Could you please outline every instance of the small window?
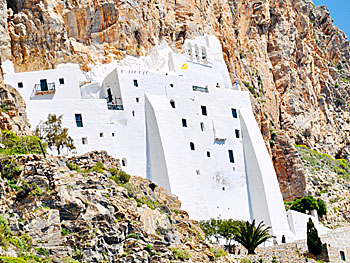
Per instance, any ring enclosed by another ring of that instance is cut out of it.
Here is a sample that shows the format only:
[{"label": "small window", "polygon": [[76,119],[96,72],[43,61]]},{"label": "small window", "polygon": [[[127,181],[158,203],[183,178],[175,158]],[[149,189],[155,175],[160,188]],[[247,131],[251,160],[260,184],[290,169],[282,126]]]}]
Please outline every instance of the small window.
[{"label": "small window", "polygon": [[240,131],[237,129],[235,129],[235,134],[236,138],[240,138]]},{"label": "small window", "polygon": [[207,116],[207,110],[206,106],[201,106],[202,115]]},{"label": "small window", "polygon": [[112,137],[116,136],[115,135],[115,133],[112,133]]},{"label": "small window", "polygon": [[171,83],[170,86],[172,88],[175,86]]},{"label": "small window", "polygon": [[139,98],[136,98],[136,102],[139,103]]},{"label": "small window", "polygon": [[204,123],[202,121],[200,124],[201,131],[204,131]]},{"label": "small window", "polygon": [[219,83],[216,83],[216,87],[219,88],[220,88],[220,87]]},{"label": "small window", "polygon": [[237,110],[233,108],[231,109],[233,118],[237,118]]},{"label": "small window", "polygon": [[127,162],[126,158],[123,158],[122,161],[122,166],[125,166],[123,167],[127,166]]},{"label": "small window", "polygon": [[231,168],[233,169],[233,172],[235,172],[235,167]]},{"label": "small window", "polygon": [[232,150],[228,150],[229,154],[229,159],[231,163],[234,163],[234,158],[233,151]]},{"label": "small window", "polygon": [[137,80],[133,80],[134,87],[138,87],[138,81]]},{"label": "small window", "polygon": [[132,111],[132,115],[134,118],[135,114],[135,111],[133,109]]},{"label": "small window", "polygon": [[82,140],[82,144],[84,145],[88,144],[87,137],[83,137]]},{"label": "small window", "polygon": [[100,137],[104,137],[104,133],[101,132],[100,135]]},{"label": "small window", "polygon": [[198,175],[200,175],[200,170],[198,168],[196,171],[197,176]]},{"label": "small window", "polygon": [[207,151],[207,157],[210,157],[211,156],[210,151]]},{"label": "small window", "polygon": [[193,142],[191,142],[190,144],[190,148],[193,152],[195,149],[195,147]]},{"label": "small window", "polygon": [[77,127],[83,127],[82,116],[81,114],[75,114],[75,118]]},{"label": "small window", "polygon": [[344,251],[340,251],[340,257],[342,261],[346,261],[345,254],[345,252]]},{"label": "small window", "polygon": [[172,108],[175,108],[175,101],[174,100],[170,100],[170,104]]},{"label": "small window", "polygon": [[182,119],[182,125],[183,127],[187,127],[187,120],[186,119]]},{"label": "small window", "polygon": [[222,187],[222,190],[225,191],[225,187]]},{"label": "small window", "polygon": [[23,88],[23,82],[18,82],[18,88]]},{"label": "small window", "polygon": [[64,85],[64,78],[59,78],[59,83],[60,85]]}]

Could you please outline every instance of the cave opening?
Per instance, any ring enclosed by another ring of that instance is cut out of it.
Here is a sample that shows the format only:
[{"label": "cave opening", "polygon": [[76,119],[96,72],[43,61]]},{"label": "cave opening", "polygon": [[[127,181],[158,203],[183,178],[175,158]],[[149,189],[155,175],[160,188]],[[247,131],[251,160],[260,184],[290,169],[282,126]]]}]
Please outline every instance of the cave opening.
[{"label": "cave opening", "polygon": [[15,12],[13,13],[18,13],[18,9],[17,5],[16,0],[6,0],[7,4],[7,8],[9,9],[10,8]]}]

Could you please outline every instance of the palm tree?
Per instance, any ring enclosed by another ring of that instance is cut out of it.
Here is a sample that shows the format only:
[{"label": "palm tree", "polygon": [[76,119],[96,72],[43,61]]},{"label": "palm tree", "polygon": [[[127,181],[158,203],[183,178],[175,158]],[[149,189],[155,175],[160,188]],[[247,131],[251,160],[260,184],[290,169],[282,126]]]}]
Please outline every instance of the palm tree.
[{"label": "palm tree", "polygon": [[236,227],[233,239],[238,242],[242,245],[248,250],[248,254],[255,254],[255,250],[258,246],[272,237],[269,233],[270,228],[272,227],[265,227],[264,223],[262,222],[261,221],[257,227],[255,225],[255,220],[251,223],[248,221],[239,221]]}]

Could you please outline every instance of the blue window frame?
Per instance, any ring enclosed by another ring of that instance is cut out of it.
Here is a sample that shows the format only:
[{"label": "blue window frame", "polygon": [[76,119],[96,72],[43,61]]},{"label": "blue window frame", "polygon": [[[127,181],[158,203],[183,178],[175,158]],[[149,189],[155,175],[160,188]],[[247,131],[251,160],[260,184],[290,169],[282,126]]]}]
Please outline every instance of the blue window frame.
[{"label": "blue window frame", "polygon": [[82,116],[81,114],[75,114],[75,118],[77,127],[83,127]]},{"label": "blue window frame", "polygon": [[237,112],[237,110],[233,108],[231,109],[233,118],[237,118],[238,117]]},{"label": "blue window frame", "polygon": [[229,154],[229,159],[231,163],[234,163],[234,158],[233,151],[232,150],[228,150]]},{"label": "blue window frame", "polygon": [[134,87],[138,87],[138,82],[135,78],[133,81]]}]

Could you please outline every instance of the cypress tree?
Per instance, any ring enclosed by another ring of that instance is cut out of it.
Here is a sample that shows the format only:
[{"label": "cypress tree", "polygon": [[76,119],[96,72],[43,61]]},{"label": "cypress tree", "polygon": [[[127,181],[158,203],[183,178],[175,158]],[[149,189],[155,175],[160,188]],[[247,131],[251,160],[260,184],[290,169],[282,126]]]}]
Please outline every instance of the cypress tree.
[{"label": "cypress tree", "polygon": [[318,255],[322,253],[322,243],[318,235],[318,232],[313,223],[312,219],[310,217],[309,220],[307,224],[307,244],[309,252],[317,256]]}]

